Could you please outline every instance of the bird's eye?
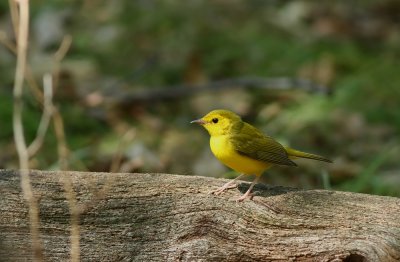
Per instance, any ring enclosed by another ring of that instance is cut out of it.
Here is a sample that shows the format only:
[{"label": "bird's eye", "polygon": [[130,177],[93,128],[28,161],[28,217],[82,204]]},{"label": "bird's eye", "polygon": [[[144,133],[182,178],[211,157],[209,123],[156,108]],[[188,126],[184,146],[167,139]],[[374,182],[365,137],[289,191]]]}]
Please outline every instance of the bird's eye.
[{"label": "bird's eye", "polygon": [[218,118],[213,118],[212,121],[214,123],[218,123]]}]

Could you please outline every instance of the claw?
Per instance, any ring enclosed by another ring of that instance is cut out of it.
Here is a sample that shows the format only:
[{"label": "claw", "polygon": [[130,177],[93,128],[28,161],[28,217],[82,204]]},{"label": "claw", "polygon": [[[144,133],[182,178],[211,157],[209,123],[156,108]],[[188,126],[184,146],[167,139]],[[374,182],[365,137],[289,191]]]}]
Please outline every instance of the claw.
[{"label": "claw", "polygon": [[221,187],[217,189],[210,192],[210,194],[219,195],[226,191],[226,190],[235,188],[238,186],[235,183],[236,181],[245,175],[246,174],[241,174],[241,175],[230,181],[225,184]]},{"label": "claw", "polygon": [[252,193],[246,192],[245,194],[235,200],[237,203],[244,201],[246,198],[250,198],[248,199],[252,200],[254,196]]},{"label": "claw", "polygon": [[227,184],[217,189],[210,192],[210,194],[219,195],[225,192],[226,190],[235,188],[238,186],[235,184]]}]

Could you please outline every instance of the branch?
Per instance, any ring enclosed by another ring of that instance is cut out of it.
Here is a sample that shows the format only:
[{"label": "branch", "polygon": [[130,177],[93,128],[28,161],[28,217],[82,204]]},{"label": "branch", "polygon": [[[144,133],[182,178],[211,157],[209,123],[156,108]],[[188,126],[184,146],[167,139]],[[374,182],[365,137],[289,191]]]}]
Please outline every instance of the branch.
[{"label": "branch", "polygon": [[[400,261],[400,198],[323,190],[302,190],[257,184],[254,190],[259,193],[254,199],[239,203],[231,200],[247,190],[249,183],[243,182],[238,189],[233,189],[218,197],[207,193],[223,184],[226,180],[203,177],[160,174],[142,174],[29,171],[35,193],[41,196],[41,234],[48,261],[66,261],[71,251],[70,240],[70,209],[63,196],[63,182],[65,178],[70,179],[79,209],[80,241],[81,261]],[[0,256],[13,261],[31,260],[31,255],[27,250],[29,230],[27,226],[26,207],[20,196],[18,171],[0,171],[0,187],[2,194],[0,202]]]},{"label": "branch", "polygon": [[149,88],[141,90],[135,90],[131,92],[115,92],[115,89],[111,90],[107,97],[111,97],[117,104],[127,105],[131,105],[135,103],[146,102],[158,102],[190,96],[205,91],[218,91],[235,88],[261,89],[282,90],[290,90],[297,89],[316,93],[329,94],[330,90],[327,87],[319,85],[309,80],[304,79],[290,78],[285,77],[277,78],[247,77],[238,77],[240,78],[235,78],[217,81],[199,85],[178,85],[156,88]]}]

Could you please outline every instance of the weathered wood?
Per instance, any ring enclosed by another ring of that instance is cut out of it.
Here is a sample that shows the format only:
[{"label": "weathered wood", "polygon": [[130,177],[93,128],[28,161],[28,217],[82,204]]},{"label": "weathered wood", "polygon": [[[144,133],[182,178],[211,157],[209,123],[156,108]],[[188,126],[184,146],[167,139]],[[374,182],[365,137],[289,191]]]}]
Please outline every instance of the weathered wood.
[{"label": "weathered wood", "polygon": [[[253,200],[237,203],[231,200],[247,188],[249,183],[242,183],[238,190],[231,190],[221,196],[208,195],[210,190],[222,185],[225,180],[202,177],[161,174],[135,174],[31,171],[32,184],[40,205],[41,237],[44,243],[46,261],[64,261],[69,259],[70,240],[69,211],[62,184],[62,177],[71,176],[79,203],[85,207],[80,215],[81,245],[81,261],[400,261],[400,198],[321,190],[304,190],[258,185],[255,190],[260,193]],[[31,260],[31,255],[27,208],[22,196],[18,172],[2,170],[0,176],[0,260],[12,261]]]}]

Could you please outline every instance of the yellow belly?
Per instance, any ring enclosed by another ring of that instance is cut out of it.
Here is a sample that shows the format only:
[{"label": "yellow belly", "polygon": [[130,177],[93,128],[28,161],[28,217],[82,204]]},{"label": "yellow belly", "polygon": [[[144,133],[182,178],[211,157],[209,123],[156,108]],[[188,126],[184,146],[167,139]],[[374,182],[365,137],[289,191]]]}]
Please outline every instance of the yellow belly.
[{"label": "yellow belly", "polygon": [[252,175],[260,175],[267,169],[272,165],[270,164],[252,159],[248,157],[241,155],[235,151],[227,136],[214,136],[210,138],[210,146],[213,153],[222,163],[238,172],[245,174]]}]

